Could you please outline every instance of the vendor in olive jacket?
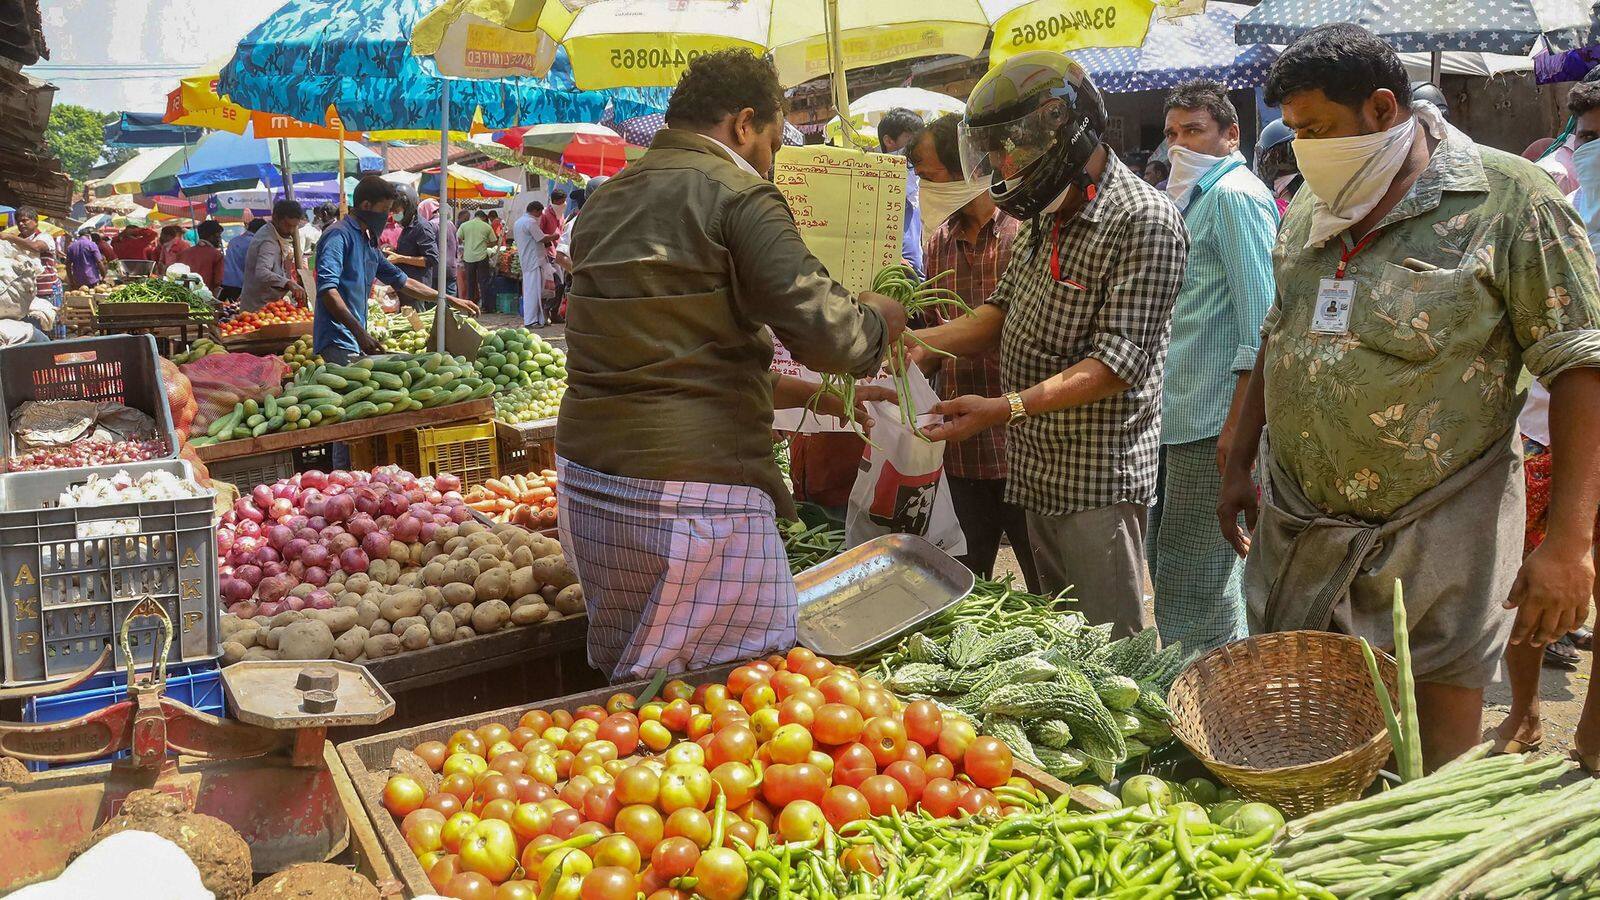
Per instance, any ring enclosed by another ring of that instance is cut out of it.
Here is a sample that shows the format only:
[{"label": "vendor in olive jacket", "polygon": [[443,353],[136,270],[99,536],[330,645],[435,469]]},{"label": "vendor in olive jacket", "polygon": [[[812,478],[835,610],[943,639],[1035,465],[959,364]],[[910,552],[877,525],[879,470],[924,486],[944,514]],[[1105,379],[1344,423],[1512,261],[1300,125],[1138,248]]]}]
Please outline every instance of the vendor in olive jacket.
[{"label": "vendor in olive jacket", "polygon": [[774,517],[794,517],[793,503],[773,458],[771,431],[774,404],[803,406],[810,389],[770,374],[774,335],[800,363],[818,372],[872,376],[904,328],[904,310],[891,299],[867,292],[854,299],[807,250],[781,193],[766,179],[783,134],[783,93],[772,63],[741,50],[706,54],[692,62],[671,98],[662,129],[647,152],[588,199],[571,238],[573,269],[567,329],[569,385],[557,425],[560,530],[589,605],[589,662],[615,679],[702,667],[794,645],[797,596]]}]

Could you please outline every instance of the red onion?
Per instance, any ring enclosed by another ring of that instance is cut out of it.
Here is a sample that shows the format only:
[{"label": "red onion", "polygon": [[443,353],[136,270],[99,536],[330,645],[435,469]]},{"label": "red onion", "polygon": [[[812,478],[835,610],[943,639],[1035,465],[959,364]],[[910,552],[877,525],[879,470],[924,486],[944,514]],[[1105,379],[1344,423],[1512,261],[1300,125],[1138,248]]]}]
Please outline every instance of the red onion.
[{"label": "red onion", "polygon": [[281,600],[260,602],[256,606],[257,614],[262,616],[273,617],[289,608],[287,604]]},{"label": "red onion", "polygon": [[369,558],[367,553],[358,547],[351,547],[344,549],[339,555],[339,565],[344,571],[352,573],[365,572],[369,565]]},{"label": "red onion", "polygon": [[240,619],[249,619],[254,617],[257,613],[257,605],[246,600],[232,603],[227,609],[228,613]]},{"label": "red onion", "polygon": [[439,490],[445,492],[452,492],[459,491],[461,487],[461,483],[460,479],[457,475],[450,473],[442,473],[434,479],[435,487]]},{"label": "red onion", "polygon": [[346,533],[346,529],[340,525],[334,524],[330,524],[323,529],[320,533],[321,538],[325,542],[330,540],[338,535]]},{"label": "red onion", "polygon": [[230,508],[222,516],[221,521],[223,525],[232,526],[238,521],[238,516],[234,509]]},{"label": "red onion", "polygon": [[221,594],[223,599],[233,602],[247,601],[255,591],[250,583],[238,578],[228,578],[223,581],[221,587]]},{"label": "red onion", "polygon": [[[381,532],[373,531],[364,536],[361,541],[361,548],[369,559],[387,559],[392,541],[389,535]],[[343,563],[343,554],[341,554],[341,566]]]},{"label": "red onion", "polygon": [[463,523],[471,520],[471,511],[465,506],[452,507],[450,514],[452,520],[456,523]]},{"label": "red onion", "polygon": [[359,539],[354,535],[348,532],[344,532],[332,538],[328,545],[331,553],[336,554],[342,553],[348,549],[359,546]]},{"label": "red onion", "polygon": [[408,502],[414,504],[424,502],[427,498],[425,492],[418,488],[413,487],[405,492],[405,496]]},{"label": "red onion", "polygon": [[241,521],[246,520],[258,523],[264,521],[265,517],[264,513],[245,498],[241,498],[235,502],[233,510]]},{"label": "red onion", "polygon": [[264,579],[256,586],[258,596],[264,601],[272,601],[279,600],[285,597],[294,585],[290,576],[282,575]]},{"label": "red onion", "polygon": [[296,539],[304,540],[313,543],[320,541],[321,537],[320,530],[308,525],[297,530],[295,535]]},{"label": "red onion", "polygon": [[271,503],[268,512],[269,517],[276,521],[281,521],[294,513],[294,506],[292,500],[284,498],[275,498]]},{"label": "red onion", "polygon": [[370,516],[363,514],[358,514],[350,519],[346,524],[348,531],[359,539],[363,539],[369,534],[377,530],[376,524]]},{"label": "red onion", "polygon": [[392,530],[397,518],[391,515],[381,515],[376,520],[378,530],[387,531]]},{"label": "red onion", "polygon": [[264,534],[269,545],[275,549],[282,550],[294,537],[294,530],[283,523],[268,527]]},{"label": "red onion", "polygon": [[308,520],[307,527],[320,534],[322,530],[330,524],[328,520],[322,516],[313,516]]},{"label": "red onion", "polygon": [[309,496],[301,505],[303,512],[314,519],[324,517],[328,497],[318,491]]},{"label": "red onion", "polygon": [[398,516],[407,511],[408,501],[404,495],[394,492],[384,494],[380,501],[381,514]]},{"label": "red onion", "polygon": [[381,511],[381,501],[379,497],[371,493],[363,491],[355,495],[356,508],[359,512],[368,516],[377,516]]},{"label": "red onion", "polygon": [[235,528],[237,534],[252,537],[258,537],[261,533],[261,525],[257,522],[249,519],[245,519],[237,524]]},{"label": "red onion", "polygon": [[264,484],[258,484],[250,491],[250,496],[255,505],[259,508],[264,510],[270,506],[274,498],[274,495],[271,487]]},{"label": "red onion", "polygon": [[261,572],[264,577],[269,577],[284,574],[287,570],[286,565],[278,560],[273,562],[267,562],[260,565]]},{"label": "red onion", "polygon": [[284,545],[281,552],[282,557],[286,560],[294,561],[300,558],[307,547],[310,546],[310,541],[301,537],[295,537]]},{"label": "red onion", "polygon": [[232,523],[224,522],[222,527],[218,528],[217,533],[217,548],[219,554],[226,554],[232,547],[234,536],[234,532],[231,526]]},{"label": "red onion", "polygon": [[255,556],[257,566],[281,561],[281,557],[278,551],[268,545],[258,546]]},{"label": "red onion", "polygon": [[236,567],[235,574],[236,578],[244,581],[252,586],[257,586],[263,577],[263,573],[259,566],[252,564],[244,564]]},{"label": "red onion", "polygon": [[300,514],[291,515],[283,524],[297,531],[300,529],[307,527],[309,519],[305,516]]},{"label": "red onion", "polygon": [[320,587],[326,585],[328,580],[328,574],[326,570],[320,567],[308,566],[305,571],[303,578],[304,582]]},{"label": "red onion", "polygon": [[257,537],[236,535],[229,556],[229,562],[236,566],[236,567],[250,561],[253,557],[256,550],[260,545],[260,541]]},{"label": "red onion", "polygon": [[290,562],[287,567],[287,574],[296,580],[302,579],[306,568],[305,564],[301,560],[297,559]]},{"label": "red onion", "polygon": [[298,492],[296,484],[291,481],[278,481],[272,488],[272,496],[276,499],[294,500]]},{"label": "red onion", "polygon": [[232,576],[234,573],[234,567],[225,561],[223,561],[218,568],[218,573],[221,578],[225,579]]},{"label": "red onion", "polygon": [[444,493],[441,502],[447,504],[453,504],[463,502],[463,496],[457,491],[452,490]]},{"label": "red onion", "polygon": [[307,568],[314,567],[326,567],[330,560],[330,552],[328,547],[319,543],[312,543],[301,552],[299,559]]},{"label": "red onion", "polygon": [[441,523],[434,521],[426,521],[421,524],[419,531],[418,540],[425,543],[433,540],[437,530]]},{"label": "red onion", "polygon": [[309,470],[295,476],[303,487],[320,489],[324,487],[328,484],[329,479],[327,475],[319,470]]},{"label": "red onion", "polygon": [[311,592],[307,597],[305,602],[306,608],[323,610],[335,608],[336,603],[335,598],[328,592],[322,589],[318,589]]},{"label": "red onion", "polygon": [[283,601],[289,610],[296,611],[302,610],[306,607],[307,601],[303,598],[292,594],[285,597]]},{"label": "red onion", "polygon": [[425,491],[424,495],[426,502],[434,504],[441,502],[442,496],[440,492],[436,490]]},{"label": "red onion", "polygon": [[434,525],[438,526],[450,524],[454,522],[449,512],[439,512],[431,515],[431,520]]},{"label": "red onion", "polygon": [[343,470],[336,470],[328,475],[328,482],[331,484],[336,484],[344,486],[349,486],[355,483],[355,479],[350,472]]},{"label": "red onion", "polygon": [[406,543],[416,540],[420,532],[421,521],[411,515],[407,514],[398,518],[391,532],[393,538]]}]

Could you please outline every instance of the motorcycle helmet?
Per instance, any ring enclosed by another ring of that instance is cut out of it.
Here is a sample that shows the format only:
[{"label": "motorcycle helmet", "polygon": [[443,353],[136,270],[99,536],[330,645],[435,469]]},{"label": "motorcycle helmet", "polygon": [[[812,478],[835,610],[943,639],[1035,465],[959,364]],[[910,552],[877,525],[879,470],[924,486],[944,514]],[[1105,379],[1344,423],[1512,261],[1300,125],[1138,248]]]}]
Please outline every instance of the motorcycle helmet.
[{"label": "motorcycle helmet", "polygon": [[1435,106],[1447,122],[1450,118],[1450,107],[1448,101],[1440,88],[1431,82],[1427,81],[1417,81],[1411,83],[1412,101],[1427,101]]},{"label": "motorcycle helmet", "polygon": [[1263,128],[1258,138],[1255,154],[1255,168],[1258,178],[1269,186],[1274,185],[1281,176],[1299,174],[1292,145],[1295,134],[1279,119],[1275,119]]},{"label": "motorcycle helmet", "polygon": [[960,129],[960,146],[964,176],[969,180],[992,178],[991,192],[998,207],[1019,220],[1034,218],[1074,183],[1086,189],[1093,185],[1085,169],[1106,128],[1107,116],[1102,97],[1083,67],[1061,53],[1038,51],[1015,55],[989,71],[973,88]]}]

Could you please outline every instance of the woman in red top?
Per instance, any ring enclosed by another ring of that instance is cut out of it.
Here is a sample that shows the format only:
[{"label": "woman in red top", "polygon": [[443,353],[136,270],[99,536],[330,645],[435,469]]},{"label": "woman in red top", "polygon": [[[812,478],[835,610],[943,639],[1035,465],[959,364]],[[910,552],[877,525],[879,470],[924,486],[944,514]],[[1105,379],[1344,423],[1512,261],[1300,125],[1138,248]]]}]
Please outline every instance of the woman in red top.
[{"label": "woman in red top", "polygon": [[169,266],[179,261],[180,254],[192,247],[183,236],[183,228],[177,225],[167,225],[162,228],[159,243],[155,249],[153,257],[156,263],[155,270],[156,274],[164,274]]},{"label": "woman in red top", "polygon": [[222,225],[214,220],[208,220],[199,224],[197,231],[200,243],[181,252],[175,261],[189,267],[193,273],[200,276],[209,290],[214,294],[219,290],[224,268],[224,258],[222,250]]},{"label": "woman in red top", "polygon": [[148,260],[155,244],[156,234],[150,229],[135,225],[128,225],[112,242],[113,251],[117,259],[134,260]]}]

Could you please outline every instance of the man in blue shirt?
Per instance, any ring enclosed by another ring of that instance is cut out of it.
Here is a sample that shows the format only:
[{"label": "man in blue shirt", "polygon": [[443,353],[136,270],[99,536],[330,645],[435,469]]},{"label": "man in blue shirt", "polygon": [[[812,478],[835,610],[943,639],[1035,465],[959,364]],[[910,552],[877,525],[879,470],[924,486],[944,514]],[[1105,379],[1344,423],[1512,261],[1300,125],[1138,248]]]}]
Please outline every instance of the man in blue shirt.
[{"label": "man in blue shirt", "polygon": [[1219,439],[1229,428],[1230,401],[1244,389],[1259,346],[1259,329],[1275,293],[1271,254],[1279,219],[1272,192],[1250,171],[1239,151],[1239,118],[1222,84],[1197,80],[1177,87],[1166,101],[1166,135],[1170,168],[1166,192],[1183,213],[1190,236],[1187,270],[1173,310],[1171,337],[1163,380],[1160,481],[1147,547],[1155,594],[1155,618],[1163,643],[1181,641],[1186,649],[1201,653],[1246,634],[1241,580],[1242,562],[1217,527],[1216,511],[1221,489]]},{"label": "man in blue shirt", "polygon": [[[922,118],[912,111],[904,108],[894,108],[884,115],[877,128],[880,145],[884,153],[904,153],[925,127]],[[923,235],[921,222],[917,212],[919,179],[908,161],[905,211],[903,229],[902,256],[919,274],[923,273]]]},{"label": "man in blue shirt", "polygon": [[[406,300],[437,301],[438,292],[418,279],[412,279],[381,255],[378,240],[399,197],[395,186],[375,174],[363,177],[354,191],[349,215],[325,230],[316,247],[316,283],[317,301],[314,307],[313,345],[315,353],[332,363],[343,364],[360,355],[382,353],[381,344],[367,332],[367,302],[375,279],[395,289]],[[451,296],[448,301],[475,315],[477,306]]]},{"label": "man in blue shirt", "polygon": [[239,299],[244,283],[245,263],[249,248],[257,231],[265,225],[268,220],[258,217],[248,224],[245,231],[229,241],[224,252],[224,267],[218,299],[226,301]]}]

